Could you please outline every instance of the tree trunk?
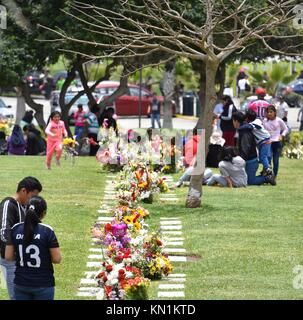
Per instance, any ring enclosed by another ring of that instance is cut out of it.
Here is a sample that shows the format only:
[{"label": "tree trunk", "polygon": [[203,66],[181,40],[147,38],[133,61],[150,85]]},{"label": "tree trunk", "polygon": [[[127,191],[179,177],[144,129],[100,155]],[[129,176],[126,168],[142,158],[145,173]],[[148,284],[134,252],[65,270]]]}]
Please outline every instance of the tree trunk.
[{"label": "tree trunk", "polygon": [[41,104],[36,103],[31,97],[28,85],[25,83],[24,82],[21,86],[22,94],[24,98],[26,103],[35,111],[35,119],[37,120],[38,124],[42,130],[44,130],[46,126],[46,124],[44,118],[43,109],[43,105]]},{"label": "tree trunk", "polygon": [[175,61],[166,64],[165,69],[163,80],[164,103],[163,110],[163,128],[173,128],[172,117],[172,101],[174,93],[175,79]]},{"label": "tree trunk", "polygon": [[219,67],[217,77],[218,75],[219,91],[218,96],[220,99],[223,95],[223,93],[225,86],[226,68],[226,64],[223,62],[222,62]]},{"label": "tree trunk", "polygon": [[188,195],[186,201],[186,208],[196,208],[201,206],[202,190],[202,183],[204,171],[205,161],[205,156],[207,152],[209,139],[211,135],[212,131],[212,113],[216,100],[215,83],[215,79],[219,63],[219,61],[215,60],[208,59],[206,62],[206,90],[204,108],[203,107],[198,121],[196,127],[200,129],[200,128],[205,129],[205,138],[202,133],[201,139],[198,148],[197,156],[196,167],[191,177]]},{"label": "tree trunk", "polygon": [[22,94],[22,88],[18,87],[16,87],[17,102],[16,113],[16,124],[20,124],[20,122],[22,119],[25,113],[25,109],[26,109],[24,96]]},{"label": "tree trunk", "polygon": [[[206,95],[206,66],[204,62],[203,61],[202,66],[200,69],[200,85],[199,92],[200,108],[200,116],[198,117],[201,117],[202,111],[204,107],[205,109]],[[201,129],[203,127],[197,127]]]},{"label": "tree trunk", "polygon": [[63,121],[64,121],[67,132],[69,137],[73,136],[72,135],[69,125],[68,112],[74,102],[73,99],[67,104],[65,104],[65,96],[68,88],[73,80],[75,79],[76,75],[75,70],[76,72],[76,67],[77,66],[73,65],[72,69],[68,72],[67,77],[64,83],[60,92],[59,99],[59,103],[61,110],[61,116]]},{"label": "tree trunk", "polygon": [[84,71],[82,62],[76,64],[76,67],[80,77],[81,83],[88,98],[90,105],[95,108],[97,102],[90,89],[87,83],[88,81],[88,76],[86,76],[88,73],[87,68],[87,64],[85,64],[85,73]]}]

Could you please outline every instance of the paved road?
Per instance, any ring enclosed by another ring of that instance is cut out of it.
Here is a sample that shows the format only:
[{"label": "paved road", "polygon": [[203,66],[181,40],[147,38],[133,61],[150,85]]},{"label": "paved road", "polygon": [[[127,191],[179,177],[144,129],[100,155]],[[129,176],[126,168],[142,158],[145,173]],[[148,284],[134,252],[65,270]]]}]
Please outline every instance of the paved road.
[{"label": "paved road", "polygon": [[[196,125],[196,121],[197,120],[193,119],[173,118],[173,127],[179,129],[191,129]],[[128,118],[121,118],[118,120],[122,128],[129,129],[139,128],[139,121],[137,117],[130,117]],[[299,122],[297,122],[297,115],[299,110],[296,108],[289,108],[288,122],[290,126],[294,131],[299,129]],[[50,105],[49,100],[46,100],[43,98],[39,99],[33,99],[38,103],[44,104],[44,115],[46,122],[48,118],[50,113]],[[1,97],[7,105],[12,105],[12,110],[16,115],[16,103],[17,99],[13,97]],[[141,123],[141,128],[146,128],[151,127],[151,121],[149,118],[143,117]],[[30,109],[27,105],[26,109]]]}]

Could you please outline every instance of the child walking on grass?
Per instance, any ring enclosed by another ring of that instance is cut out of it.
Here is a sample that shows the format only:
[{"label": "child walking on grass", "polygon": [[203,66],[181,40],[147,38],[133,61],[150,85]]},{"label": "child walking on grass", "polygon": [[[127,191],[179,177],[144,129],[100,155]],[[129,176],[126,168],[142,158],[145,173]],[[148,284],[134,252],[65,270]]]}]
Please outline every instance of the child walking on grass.
[{"label": "child walking on grass", "polygon": [[56,111],[55,111],[50,114],[49,122],[45,130],[47,137],[46,163],[47,169],[51,170],[51,162],[54,152],[56,152],[56,164],[60,166],[60,160],[62,153],[62,137],[67,137],[67,132],[65,128],[64,122],[60,120],[61,116],[60,112]]}]

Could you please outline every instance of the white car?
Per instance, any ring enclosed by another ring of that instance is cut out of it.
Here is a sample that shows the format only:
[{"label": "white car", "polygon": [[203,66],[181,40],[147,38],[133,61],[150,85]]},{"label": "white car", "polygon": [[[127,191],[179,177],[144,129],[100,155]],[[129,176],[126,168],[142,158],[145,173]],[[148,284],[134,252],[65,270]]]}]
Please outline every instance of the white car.
[{"label": "white car", "polygon": [[14,114],[13,113],[10,109],[12,108],[11,106],[7,106],[4,101],[0,98],[0,116],[1,116],[8,119],[12,119],[14,118]]}]

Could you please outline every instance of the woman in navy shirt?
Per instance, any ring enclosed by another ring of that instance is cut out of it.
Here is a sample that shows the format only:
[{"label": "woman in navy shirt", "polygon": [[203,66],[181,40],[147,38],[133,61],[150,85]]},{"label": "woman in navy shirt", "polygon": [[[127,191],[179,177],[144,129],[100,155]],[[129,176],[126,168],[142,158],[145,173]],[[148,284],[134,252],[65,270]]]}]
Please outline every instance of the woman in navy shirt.
[{"label": "woman in navy shirt", "polygon": [[11,231],[11,238],[7,243],[5,255],[6,260],[16,260],[16,266],[14,286],[16,300],[54,300],[54,291],[55,281],[54,276],[53,263],[60,263],[61,259],[61,255],[58,242],[53,229],[49,226],[40,222],[46,215],[47,206],[46,202],[41,196],[35,196],[30,199],[24,222],[14,225]]}]

